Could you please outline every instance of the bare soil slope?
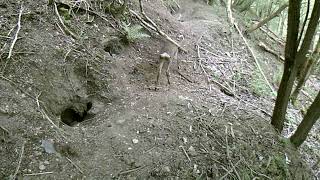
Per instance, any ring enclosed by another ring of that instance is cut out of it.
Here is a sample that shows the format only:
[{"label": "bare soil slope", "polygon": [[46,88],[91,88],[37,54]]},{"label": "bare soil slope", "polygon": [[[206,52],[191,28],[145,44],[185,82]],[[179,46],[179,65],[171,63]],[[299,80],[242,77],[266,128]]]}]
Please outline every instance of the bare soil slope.
[{"label": "bare soil slope", "polygon": [[[272,111],[272,102],[258,98],[247,89],[247,72],[254,67],[243,43],[238,36],[230,31],[224,10],[191,1],[183,1],[180,12],[174,15],[159,1],[148,2],[145,6],[147,14],[167,33],[176,40],[183,35],[184,39],[179,43],[189,50],[187,54],[179,54],[181,69],[174,61],[171,70],[173,84],[167,86],[163,75],[160,91],[154,91],[161,38],[155,37],[140,40],[122,50],[119,55],[110,56],[105,50],[102,42],[109,36],[118,32],[111,26],[116,24],[107,14],[108,22],[97,16],[84,11],[75,11],[67,25],[78,35],[79,39],[74,39],[62,32],[52,6],[47,6],[46,1],[24,1],[19,39],[15,45],[12,59],[6,59],[9,51],[10,39],[1,36],[0,41],[3,48],[1,52],[0,103],[0,180],[15,176],[19,179],[141,179],[216,179],[220,178],[231,179],[311,179],[311,171],[305,166],[298,153],[289,147],[285,140],[281,139],[269,124],[267,113]],[[15,31],[8,33],[17,23],[20,3],[12,1],[0,1],[0,34],[12,37]],[[89,111],[86,119],[74,126],[68,126],[60,122],[60,115],[64,109],[73,105],[92,102],[93,106]],[[242,75],[231,94],[219,85],[231,81],[235,71]],[[260,107],[251,103],[258,101],[262,103]],[[98,10],[99,6],[91,6]]]}]

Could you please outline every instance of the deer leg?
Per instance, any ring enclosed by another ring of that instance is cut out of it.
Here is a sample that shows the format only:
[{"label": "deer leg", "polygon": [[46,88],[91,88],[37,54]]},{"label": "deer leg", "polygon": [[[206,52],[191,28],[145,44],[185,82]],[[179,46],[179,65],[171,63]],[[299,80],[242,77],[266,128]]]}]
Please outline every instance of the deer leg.
[{"label": "deer leg", "polygon": [[158,71],[156,83],[155,90],[157,90],[159,86],[160,82],[159,81],[162,69],[164,61],[162,60],[164,59],[160,59],[159,70]]},{"label": "deer leg", "polygon": [[169,74],[170,63],[171,63],[169,59],[168,64],[166,70],[166,75],[169,86],[171,84],[170,81],[170,72]]}]

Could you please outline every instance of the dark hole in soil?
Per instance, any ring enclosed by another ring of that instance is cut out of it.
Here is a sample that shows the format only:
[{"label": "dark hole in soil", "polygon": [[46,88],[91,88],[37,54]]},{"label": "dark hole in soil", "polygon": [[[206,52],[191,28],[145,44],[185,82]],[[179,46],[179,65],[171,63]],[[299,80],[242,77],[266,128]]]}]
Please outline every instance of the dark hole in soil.
[{"label": "dark hole in soil", "polygon": [[88,103],[80,104],[78,103],[63,110],[60,116],[63,123],[69,126],[73,126],[80,122],[85,121],[83,120],[88,119],[88,112],[92,107],[92,102],[86,102]]}]

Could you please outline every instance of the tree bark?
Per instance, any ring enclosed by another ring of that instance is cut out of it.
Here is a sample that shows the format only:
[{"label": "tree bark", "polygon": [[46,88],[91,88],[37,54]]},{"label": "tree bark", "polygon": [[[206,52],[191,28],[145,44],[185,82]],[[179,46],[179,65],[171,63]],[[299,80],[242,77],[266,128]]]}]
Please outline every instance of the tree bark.
[{"label": "tree bark", "polygon": [[320,105],[320,90],[316,98],[309,108],[306,115],[304,117],[302,121],[295,132],[290,138],[291,143],[296,147],[299,147],[305,140],[312,127],[320,117],[320,109],[319,111]]},{"label": "tree bark", "polygon": [[289,99],[296,75],[297,69],[295,64],[295,60],[298,46],[297,38],[299,33],[300,11],[301,0],[290,0],[289,2],[288,19],[288,23],[286,43],[285,54],[285,59],[284,70],[277,97],[272,118],[271,123],[280,133],[283,129],[284,121],[287,108]]},{"label": "tree bark", "polygon": [[304,64],[303,66],[300,66],[300,68],[304,68],[301,71],[300,75],[298,75],[298,82],[296,87],[291,96],[291,100],[294,105],[296,101],[299,93],[307,80],[309,77],[311,73],[313,68],[319,59],[320,55],[320,38],[319,38],[317,43],[315,51],[312,54]]},{"label": "tree bark", "polygon": [[299,37],[298,42],[300,42],[303,34],[306,23],[308,19],[310,8],[310,0],[308,0],[307,5],[307,9],[305,17],[303,24],[301,28],[301,31]]},{"label": "tree bark", "polygon": [[289,4],[287,3],[284,4],[276,11],[270,15],[269,16],[258,23],[253,25],[253,26],[245,31],[248,33],[250,33],[259,28],[274,18],[280,14],[283,10],[287,8]]},{"label": "tree bark", "polygon": [[316,0],[314,4],[313,9],[309,22],[304,38],[300,48],[297,54],[296,60],[297,62],[297,66],[299,66],[303,64],[306,60],[306,55],[309,49],[316,30],[319,23],[320,13],[320,0]]}]

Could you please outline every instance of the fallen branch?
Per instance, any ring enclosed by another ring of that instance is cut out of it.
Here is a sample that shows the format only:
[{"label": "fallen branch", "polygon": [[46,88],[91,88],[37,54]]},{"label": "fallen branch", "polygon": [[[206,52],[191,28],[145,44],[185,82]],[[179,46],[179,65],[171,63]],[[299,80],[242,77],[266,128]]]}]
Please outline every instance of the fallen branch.
[{"label": "fallen branch", "polygon": [[70,35],[72,38],[77,39],[78,39],[77,35],[76,35],[70,30],[69,29],[64,23],[58,11],[58,9],[56,3],[57,2],[52,3],[54,4],[54,9],[59,21],[62,26],[62,28],[65,34]]},{"label": "fallen branch", "polygon": [[119,175],[123,175],[136,171],[141,169],[145,167],[146,166],[143,166],[136,168],[124,171],[120,172]]},{"label": "fallen branch", "polygon": [[12,37],[0,35],[0,38],[8,39],[12,39]]},{"label": "fallen branch", "polygon": [[0,129],[2,129],[5,133],[10,134],[10,132],[5,128],[0,125]]},{"label": "fallen branch", "polygon": [[177,70],[176,72],[184,79],[189,82],[191,83],[195,83],[194,82],[193,80],[189,80],[191,79],[189,78],[185,75],[181,73],[181,72]]},{"label": "fallen branch", "polygon": [[179,146],[183,151],[184,155],[186,156],[189,161],[190,163],[191,161],[191,160],[184,147],[183,146]]},{"label": "fallen branch", "polygon": [[65,158],[78,170],[81,174],[85,174],[84,173],[79,166],[72,161],[72,160],[67,157]]},{"label": "fallen branch", "polygon": [[106,17],[106,16],[96,11],[90,7],[86,8],[88,9],[82,7],[78,5],[71,5],[67,3],[60,1],[62,2],[55,2],[61,5],[70,6],[68,7],[80,9],[88,12],[100,18],[110,24],[110,26],[114,28],[114,29],[120,33],[124,33],[121,31],[117,28],[110,22],[109,21]]},{"label": "fallen branch", "polygon": [[[261,68],[261,67],[253,51],[250,47],[247,41],[243,35],[240,29],[232,16],[231,4],[229,4],[227,7],[228,16],[230,21],[230,24],[235,27],[241,37],[246,45],[252,56],[255,62],[257,67],[264,79],[267,84],[271,90],[274,95],[276,95],[276,93],[274,89],[269,82]],[[231,1],[232,0],[227,0],[230,1]],[[230,3],[232,2],[228,2]]]},{"label": "fallen branch", "polygon": [[264,50],[272,54],[282,60],[283,63],[285,59],[284,57],[280,55],[281,54],[272,49],[262,42],[260,41],[258,45],[260,47]]},{"label": "fallen branch", "polygon": [[18,18],[17,26],[17,30],[15,34],[14,38],[11,44],[7,58],[8,59],[10,59],[11,58],[13,49],[16,42],[17,41],[19,32],[21,28],[21,18],[23,10],[23,6],[21,4],[21,6]]},{"label": "fallen branch", "polygon": [[267,28],[265,30],[264,27],[260,27],[259,29],[264,32],[272,39],[279,44],[284,47],[285,46],[285,42],[280,38],[273,32]]},{"label": "fallen branch", "polygon": [[16,175],[18,174],[21,164],[24,152],[25,142],[23,141],[20,154],[18,164],[14,174],[11,176],[10,175],[10,179],[15,180],[16,179]]},{"label": "fallen branch", "polygon": [[234,24],[234,19],[232,15],[232,0],[227,0],[227,4],[226,9],[227,7],[227,13],[230,24]]},{"label": "fallen branch", "polygon": [[[0,58],[4,53],[4,51],[7,45],[7,43],[6,41],[0,50],[1,54],[0,53]],[[16,24],[15,26],[11,28],[7,34],[8,38],[12,32],[16,27]],[[9,38],[12,39],[12,37]]]},{"label": "fallen branch", "polygon": [[53,174],[53,172],[42,172],[40,173],[35,173],[27,174],[23,174],[23,176],[35,176],[42,175]]},{"label": "fallen branch", "polygon": [[180,45],[166,34],[161,30],[159,28],[145,13],[143,9],[143,5],[142,0],[139,0],[140,10],[141,13],[145,20],[144,20],[134,11],[130,9],[129,8],[130,13],[131,13],[139,19],[141,23],[154,31],[155,31],[170,42],[177,46],[179,49],[186,53],[187,53],[187,50],[186,50]]},{"label": "fallen branch", "polygon": [[250,47],[247,41],[243,35],[240,29],[237,24],[238,23],[235,23],[233,24],[235,28],[236,28],[239,34],[242,38],[251,54],[254,60],[259,71],[263,77],[265,81],[269,87],[271,91],[275,96],[276,94],[276,93],[274,89],[270,83],[262,70],[260,65],[253,51]]}]

